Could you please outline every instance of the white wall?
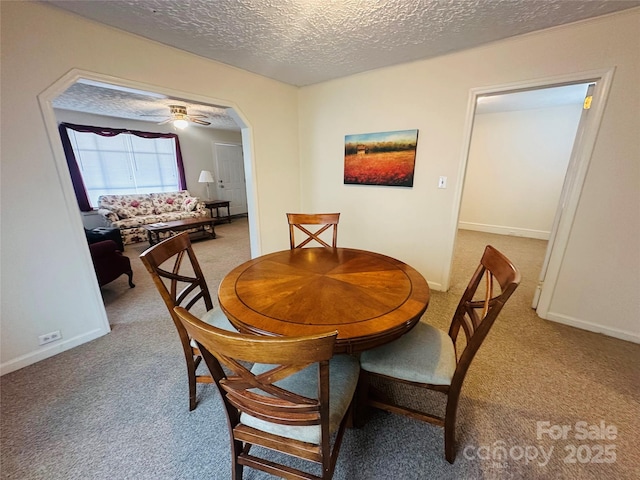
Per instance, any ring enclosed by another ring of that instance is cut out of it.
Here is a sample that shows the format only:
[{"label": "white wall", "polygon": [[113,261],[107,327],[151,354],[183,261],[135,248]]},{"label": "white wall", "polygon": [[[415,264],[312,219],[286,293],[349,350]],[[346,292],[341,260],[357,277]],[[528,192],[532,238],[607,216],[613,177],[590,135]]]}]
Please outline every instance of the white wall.
[{"label": "white wall", "polygon": [[[199,174],[203,170],[215,171],[214,153],[214,142],[223,142],[242,144],[241,131],[222,130],[195,126],[191,125],[183,130],[178,130],[168,125],[159,125],[153,122],[148,122],[129,119],[123,119],[58,109],[54,109],[56,119],[60,122],[115,128],[128,128],[134,130],[165,133],[176,133],[179,139],[184,165],[187,188],[192,195],[206,198],[206,184],[198,182]],[[211,189],[216,188],[212,184]]]},{"label": "white wall", "polygon": [[[339,244],[374,250],[402,259],[420,270],[435,289],[444,285],[452,254],[451,234],[458,224],[455,193],[464,178],[463,166],[467,110],[470,90],[615,67],[615,76],[559,276],[550,310],[553,319],[640,342],[640,309],[638,290],[640,283],[640,135],[640,92],[640,56],[638,52],[639,9],[626,12],[518,37],[446,56],[374,71],[303,88],[300,93],[300,126],[302,205],[308,211],[342,211]],[[409,189],[343,185],[344,135],[349,134],[409,129],[419,128],[414,188]],[[448,176],[448,189],[437,189],[438,176]]]},{"label": "white wall", "polygon": [[[181,98],[210,99],[219,105],[229,105],[236,108],[252,129],[243,133],[251,148],[253,171],[249,172],[255,183],[260,202],[255,221],[260,225],[258,245],[265,252],[288,247],[288,236],[284,212],[299,204],[297,89],[290,86],[143,39],[81,18],[39,2],[0,2],[2,58],[1,81],[2,172],[0,195],[2,207],[1,252],[1,301],[0,370],[5,373],[102,335],[108,330],[104,308],[94,275],[79,216],[67,208],[69,198],[74,201],[67,172],[60,170],[53,150],[61,151],[60,145],[50,144],[37,97],[74,68],[136,82],[152,90],[180,92]],[[51,346],[38,347],[37,336],[56,330],[61,330],[63,340]]]},{"label": "white wall", "polygon": [[546,108],[479,114],[475,115],[459,220],[459,228],[502,234],[508,234],[541,239],[549,238],[582,109],[582,104]]}]

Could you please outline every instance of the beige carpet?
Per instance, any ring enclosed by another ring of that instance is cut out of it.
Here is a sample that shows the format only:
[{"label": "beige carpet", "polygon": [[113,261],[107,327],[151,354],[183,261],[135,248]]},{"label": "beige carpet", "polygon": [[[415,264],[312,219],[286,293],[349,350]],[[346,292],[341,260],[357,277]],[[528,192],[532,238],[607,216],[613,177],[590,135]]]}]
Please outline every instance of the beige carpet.
[{"label": "beige carpet", "polygon": [[[522,270],[523,282],[501,314],[471,366],[464,385],[458,413],[456,463],[450,466],[444,459],[442,429],[410,419],[374,411],[363,428],[347,430],[334,477],[341,480],[400,479],[636,479],[640,477],[639,345],[538,319],[530,305],[546,245],[541,241],[461,231],[458,237],[451,292],[434,292],[424,320],[446,329],[461,292],[488,242],[502,251]],[[31,366],[1,377],[0,472],[1,479],[155,479],[230,478],[228,433],[218,394],[212,385],[198,385],[198,408],[189,413],[186,374],[180,346],[166,309],[137,256],[148,246],[141,244],[125,247],[133,265],[136,288],[129,290],[125,276],[102,288],[112,333]],[[218,239],[194,242],[194,247],[213,295],[220,280],[230,269],[249,258],[247,219],[217,226]],[[413,404],[431,405],[437,398],[425,398],[409,388],[390,392]],[[581,423],[609,427],[609,438],[581,438]],[[553,433],[565,427],[567,437],[554,439],[545,433],[538,439],[537,424]],[[244,479],[273,478],[247,470]]]},{"label": "beige carpet", "polygon": [[[147,271],[139,258],[140,254],[149,247],[148,243],[143,242],[125,246],[125,253],[131,260],[134,273],[133,278],[136,288],[129,290],[123,277],[103,287],[102,292],[110,324],[114,325],[139,321],[157,321],[166,317],[168,313]],[[231,224],[224,223],[216,226],[216,239],[208,239],[193,241],[193,247],[205,276],[215,305],[217,305],[217,286],[225,275],[234,267],[245,261],[250,259],[250,251],[247,218],[235,218]]]}]

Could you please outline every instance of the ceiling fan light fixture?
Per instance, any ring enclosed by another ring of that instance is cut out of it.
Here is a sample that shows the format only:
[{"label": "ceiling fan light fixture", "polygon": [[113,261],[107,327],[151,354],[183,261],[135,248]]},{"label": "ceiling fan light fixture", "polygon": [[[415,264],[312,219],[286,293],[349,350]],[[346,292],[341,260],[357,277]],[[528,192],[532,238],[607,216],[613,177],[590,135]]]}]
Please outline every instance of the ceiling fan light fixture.
[{"label": "ceiling fan light fixture", "polygon": [[178,105],[169,105],[170,113],[165,119],[157,124],[161,125],[172,124],[175,128],[182,129],[186,128],[191,123],[207,126],[212,124],[204,119],[207,115],[198,113],[194,114],[188,114],[186,106]]},{"label": "ceiling fan light fixture", "polygon": [[169,105],[170,109],[170,113],[174,127],[179,129],[183,129],[187,127],[189,118],[188,119],[187,111],[185,106],[175,105]]},{"label": "ceiling fan light fixture", "polygon": [[173,120],[173,124],[176,128],[181,129],[183,129],[187,127],[189,122],[185,119],[184,118],[181,118]]}]

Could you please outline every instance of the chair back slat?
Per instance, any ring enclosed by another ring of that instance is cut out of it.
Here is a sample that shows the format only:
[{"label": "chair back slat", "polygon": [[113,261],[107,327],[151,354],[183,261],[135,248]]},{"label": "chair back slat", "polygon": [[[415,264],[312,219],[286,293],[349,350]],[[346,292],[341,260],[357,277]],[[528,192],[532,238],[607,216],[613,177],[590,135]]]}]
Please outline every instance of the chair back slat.
[{"label": "chair back slat", "polygon": [[189,380],[190,400],[190,410],[194,409],[196,404],[195,395],[195,382],[211,382],[211,377],[204,375],[196,376],[195,371],[200,360],[199,352],[191,346],[190,338],[174,311],[175,306],[181,306],[190,311],[202,299],[206,311],[213,310],[213,302],[201,268],[194,252],[187,231],[167,239],[149,248],[141,254],[140,258],[150,275],[167,308],[179,335],[186,361]]},{"label": "chair back slat", "polygon": [[[305,214],[288,213],[287,217],[289,225],[290,245],[290,249],[298,248],[302,248],[314,241],[325,247],[336,248],[337,244],[337,229],[340,213]],[[331,244],[324,240],[321,236],[321,234],[333,227]],[[305,238],[300,243],[296,243],[295,236],[296,231],[305,235]],[[322,225],[319,229],[312,231],[306,227],[310,225]]]},{"label": "chair back slat", "polygon": [[[276,382],[288,377],[309,366],[309,364],[296,365],[294,369],[289,366],[276,366],[267,372],[256,375],[243,365],[230,357],[219,354],[218,357],[219,361],[235,374],[235,376],[228,376],[223,380],[221,380],[221,384],[227,392],[248,392],[247,395],[255,400],[249,389],[258,389],[274,397],[288,402],[288,404],[296,403],[301,404],[316,404],[315,400],[298,395],[273,385]],[[269,400],[264,403],[272,404]]]},{"label": "chair back slat", "polygon": [[[277,411],[278,410],[284,411],[289,410],[294,410],[301,413],[313,412],[317,411],[317,399],[312,399],[298,395],[290,395],[294,401],[283,398],[280,398],[275,396],[271,397],[249,391],[241,396],[235,394],[237,392],[247,390],[247,386],[243,389],[238,385],[234,385],[232,389],[227,381],[221,381],[221,384],[230,395],[236,395],[237,398],[247,398],[251,400],[254,405],[267,405]],[[280,389],[285,393],[290,393],[290,392]]]},{"label": "chair back slat", "polygon": [[[193,249],[187,233],[185,232],[159,243],[143,252],[140,256],[143,263],[152,277],[154,282],[179,330],[183,328],[172,309],[177,306],[183,306],[189,311],[201,298],[204,302],[207,310],[213,309],[213,303],[202,271]],[[164,263],[169,263],[170,269],[164,267]]]},{"label": "chair back slat", "polygon": [[271,399],[263,395],[255,394],[248,392],[241,393],[234,390],[228,390],[223,383],[223,387],[227,393],[227,400],[236,408],[242,412],[265,421],[290,426],[303,426],[320,425],[321,419],[319,401],[316,400],[313,405],[305,405],[300,409],[301,405],[294,402],[288,402],[278,398]]},{"label": "chair back slat", "polygon": [[[492,246],[488,245],[474,274],[461,298],[451,323],[449,334],[455,345],[460,328],[465,332],[466,344],[458,359],[458,365],[455,376],[463,378],[471,361],[504,305],[520,283],[520,273],[510,260]],[[478,287],[485,278],[484,292],[478,292]],[[500,292],[495,292],[496,282],[500,287]],[[479,299],[476,297],[481,294]]]},{"label": "chair back slat", "polygon": [[492,299],[493,293],[493,276],[490,271],[486,271],[485,273],[486,285],[486,289],[485,298],[483,306],[481,318],[485,318],[488,312],[490,300]]},{"label": "chair back slat", "polygon": [[475,309],[466,306],[464,315],[461,315],[459,318],[460,325],[463,329],[465,334],[465,338],[467,339],[471,338],[476,327],[480,320]]}]

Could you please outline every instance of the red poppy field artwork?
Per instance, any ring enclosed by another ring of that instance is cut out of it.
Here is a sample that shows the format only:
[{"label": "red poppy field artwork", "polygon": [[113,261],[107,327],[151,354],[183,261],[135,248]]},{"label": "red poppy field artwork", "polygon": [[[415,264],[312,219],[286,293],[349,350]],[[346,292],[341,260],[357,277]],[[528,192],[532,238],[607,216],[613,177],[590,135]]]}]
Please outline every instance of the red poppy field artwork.
[{"label": "red poppy field artwork", "polygon": [[350,135],[345,135],[345,151],[344,184],[375,185],[413,187],[413,181],[418,134],[418,130],[405,130],[400,131]]}]

